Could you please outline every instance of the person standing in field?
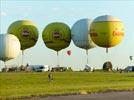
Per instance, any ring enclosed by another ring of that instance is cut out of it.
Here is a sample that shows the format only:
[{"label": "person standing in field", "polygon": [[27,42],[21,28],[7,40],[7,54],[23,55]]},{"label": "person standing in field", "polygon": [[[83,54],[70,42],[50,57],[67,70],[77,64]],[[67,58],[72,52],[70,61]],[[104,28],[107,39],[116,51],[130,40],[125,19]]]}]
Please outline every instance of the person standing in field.
[{"label": "person standing in field", "polygon": [[49,72],[48,75],[48,80],[51,81],[53,80],[53,76],[51,72]]}]

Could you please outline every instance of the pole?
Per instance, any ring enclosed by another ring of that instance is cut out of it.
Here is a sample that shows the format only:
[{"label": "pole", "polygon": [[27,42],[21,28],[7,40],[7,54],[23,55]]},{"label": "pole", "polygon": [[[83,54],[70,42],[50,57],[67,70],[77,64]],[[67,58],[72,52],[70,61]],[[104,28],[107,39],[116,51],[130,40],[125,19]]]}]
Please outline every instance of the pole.
[{"label": "pole", "polygon": [[4,61],[5,71],[6,73],[8,70],[6,65],[6,61]]},{"label": "pole", "polygon": [[[106,53],[107,57],[106,60],[107,58],[106,65],[107,66],[109,66],[108,63],[110,60],[109,59],[108,52],[108,48],[106,48]],[[112,71],[112,69],[110,68],[108,68],[108,71]]]},{"label": "pole", "polygon": [[22,65],[23,67],[24,59],[24,50],[22,50]]},{"label": "pole", "polygon": [[88,49],[86,49],[86,53],[87,59],[87,65],[88,63]]},{"label": "pole", "polygon": [[5,69],[7,66],[6,65],[6,61],[4,61],[4,63]]},{"label": "pole", "polygon": [[132,65],[133,57],[134,56],[129,56],[130,60],[130,65]]},{"label": "pole", "polygon": [[106,48],[106,53],[108,53],[108,48]]},{"label": "pole", "polygon": [[109,61],[108,50],[108,48],[106,48],[106,60]]},{"label": "pole", "polygon": [[59,52],[57,50],[57,67],[60,67],[59,58]]}]

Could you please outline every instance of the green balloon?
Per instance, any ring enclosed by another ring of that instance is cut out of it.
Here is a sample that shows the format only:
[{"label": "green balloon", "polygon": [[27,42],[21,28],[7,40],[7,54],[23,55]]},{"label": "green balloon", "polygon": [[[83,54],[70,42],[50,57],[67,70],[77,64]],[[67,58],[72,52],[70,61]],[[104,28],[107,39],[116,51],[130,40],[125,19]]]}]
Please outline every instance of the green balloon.
[{"label": "green balloon", "polygon": [[56,51],[60,51],[60,50],[65,48],[68,47],[71,41],[71,31],[68,25],[67,25],[63,23],[57,22],[53,22],[55,23],[51,23],[48,25],[46,27],[43,31],[42,36],[44,42],[47,47]]},{"label": "green balloon", "polygon": [[9,34],[13,34],[13,35],[17,36],[21,44],[21,50],[24,50],[34,46],[36,43],[38,39],[38,30],[36,26],[32,21],[26,20],[20,20],[18,21],[17,21],[13,23],[9,26],[8,31]]}]

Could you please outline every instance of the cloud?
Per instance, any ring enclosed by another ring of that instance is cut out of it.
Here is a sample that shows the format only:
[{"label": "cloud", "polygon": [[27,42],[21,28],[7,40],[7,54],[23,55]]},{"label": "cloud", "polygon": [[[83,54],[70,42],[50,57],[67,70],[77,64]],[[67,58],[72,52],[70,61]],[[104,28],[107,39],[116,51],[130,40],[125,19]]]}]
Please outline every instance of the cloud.
[{"label": "cloud", "polygon": [[2,12],[4,11],[0,12],[0,16],[6,16],[7,15],[6,12]]}]

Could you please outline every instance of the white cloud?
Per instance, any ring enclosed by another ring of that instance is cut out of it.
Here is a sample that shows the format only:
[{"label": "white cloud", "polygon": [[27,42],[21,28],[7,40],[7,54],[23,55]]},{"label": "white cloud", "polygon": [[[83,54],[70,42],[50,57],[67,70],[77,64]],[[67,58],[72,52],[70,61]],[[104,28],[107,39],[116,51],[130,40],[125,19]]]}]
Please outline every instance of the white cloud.
[{"label": "white cloud", "polygon": [[4,11],[0,12],[0,16],[6,16],[7,15],[6,12],[2,12]]}]

